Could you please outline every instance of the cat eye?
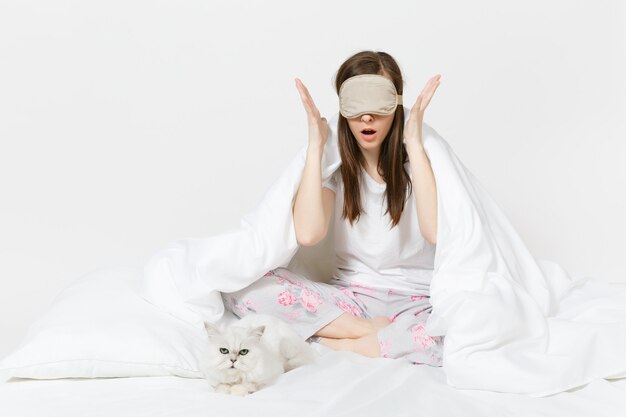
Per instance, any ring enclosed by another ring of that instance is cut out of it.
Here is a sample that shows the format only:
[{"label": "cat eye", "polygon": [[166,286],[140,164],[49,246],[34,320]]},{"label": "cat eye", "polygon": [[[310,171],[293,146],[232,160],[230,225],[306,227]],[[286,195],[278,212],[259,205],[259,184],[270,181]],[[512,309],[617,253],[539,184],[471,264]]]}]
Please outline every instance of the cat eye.
[{"label": "cat eye", "polygon": [[224,349],[223,347],[219,349],[222,354],[226,354],[229,353],[229,350],[225,348]]},{"label": "cat eye", "polygon": [[239,354],[244,355],[245,355],[250,351],[247,349],[243,349],[239,351]]}]

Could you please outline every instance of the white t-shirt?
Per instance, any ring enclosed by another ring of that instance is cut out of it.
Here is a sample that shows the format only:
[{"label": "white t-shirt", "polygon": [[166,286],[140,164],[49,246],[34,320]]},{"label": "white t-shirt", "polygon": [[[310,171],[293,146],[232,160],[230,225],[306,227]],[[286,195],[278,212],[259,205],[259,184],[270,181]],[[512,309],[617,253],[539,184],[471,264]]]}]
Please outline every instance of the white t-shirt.
[{"label": "white t-shirt", "polygon": [[[324,187],[332,189],[335,193],[334,228],[334,242],[336,257],[336,267],[333,278],[370,287],[413,292],[418,294],[429,295],[429,289],[434,267],[435,246],[424,239],[419,229],[415,196],[413,191],[407,200],[398,225],[390,229],[391,219],[389,213],[383,214],[386,209],[385,183],[381,184],[372,178],[366,171],[362,170],[361,192],[364,211],[358,220],[352,226],[347,219],[341,219],[343,207],[343,183],[340,169],[337,169],[329,179],[323,183]],[[408,174],[412,178],[409,162],[404,166]]]}]

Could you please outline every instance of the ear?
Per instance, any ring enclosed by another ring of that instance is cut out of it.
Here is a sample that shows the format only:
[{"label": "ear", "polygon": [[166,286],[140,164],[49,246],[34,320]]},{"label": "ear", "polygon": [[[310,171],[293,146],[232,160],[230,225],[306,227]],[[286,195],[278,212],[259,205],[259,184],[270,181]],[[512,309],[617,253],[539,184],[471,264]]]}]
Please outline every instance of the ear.
[{"label": "ear", "polygon": [[221,329],[217,326],[209,322],[205,321],[204,322],[204,326],[210,338],[211,337],[222,334],[221,333]]},{"label": "ear", "polygon": [[251,329],[250,331],[250,335],[253,336],[260,338],[263,334],[265,330],[266,326],[264,325],[262,325]]}]

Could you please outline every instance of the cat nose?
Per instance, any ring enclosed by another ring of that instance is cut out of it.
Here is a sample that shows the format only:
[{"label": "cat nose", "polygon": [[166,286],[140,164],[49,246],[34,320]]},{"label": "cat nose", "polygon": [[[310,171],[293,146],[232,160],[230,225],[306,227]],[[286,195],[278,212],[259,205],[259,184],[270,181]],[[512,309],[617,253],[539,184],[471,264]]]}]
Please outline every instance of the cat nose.
[{"label": "cat nose", "polygon": [[233,363],[238,359],[235,359],[231,358],[232,359],[230,359],[232,363],[233,361]]}]

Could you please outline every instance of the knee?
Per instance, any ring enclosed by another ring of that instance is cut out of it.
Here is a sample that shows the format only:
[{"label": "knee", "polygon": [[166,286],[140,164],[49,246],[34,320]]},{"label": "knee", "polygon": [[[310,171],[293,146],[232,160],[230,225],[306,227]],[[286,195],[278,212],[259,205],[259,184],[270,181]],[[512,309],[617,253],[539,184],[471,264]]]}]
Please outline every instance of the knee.
[{"label": "knee", "polygon": [[237,291],[227,293],[222,292],[222,298],[226,307],[238,316],[241,316],[251,312],[259,312],[259,304],[265,304],[260,302],[275,297],[275,294],[280,293],[283,287],[286,283],[285,279],[272,273],[272,271],[270,271],[249,285]]},{"label": "knee", "polygon": [[265,277],[270,278],[282,285],[294,286],[299,287],[304,287],[311,283],[309,279],[302,275],[296,272],[290,270],[284,267],[279,267],[269,271]]},{"label": "knee", "polygon": [[303,288],[307,285],[306,278],[283,267],[279,267],[269,271],[250,285],[235,293],[241,296],[253,292],[277,292],[282,291],[283,288]]}]

